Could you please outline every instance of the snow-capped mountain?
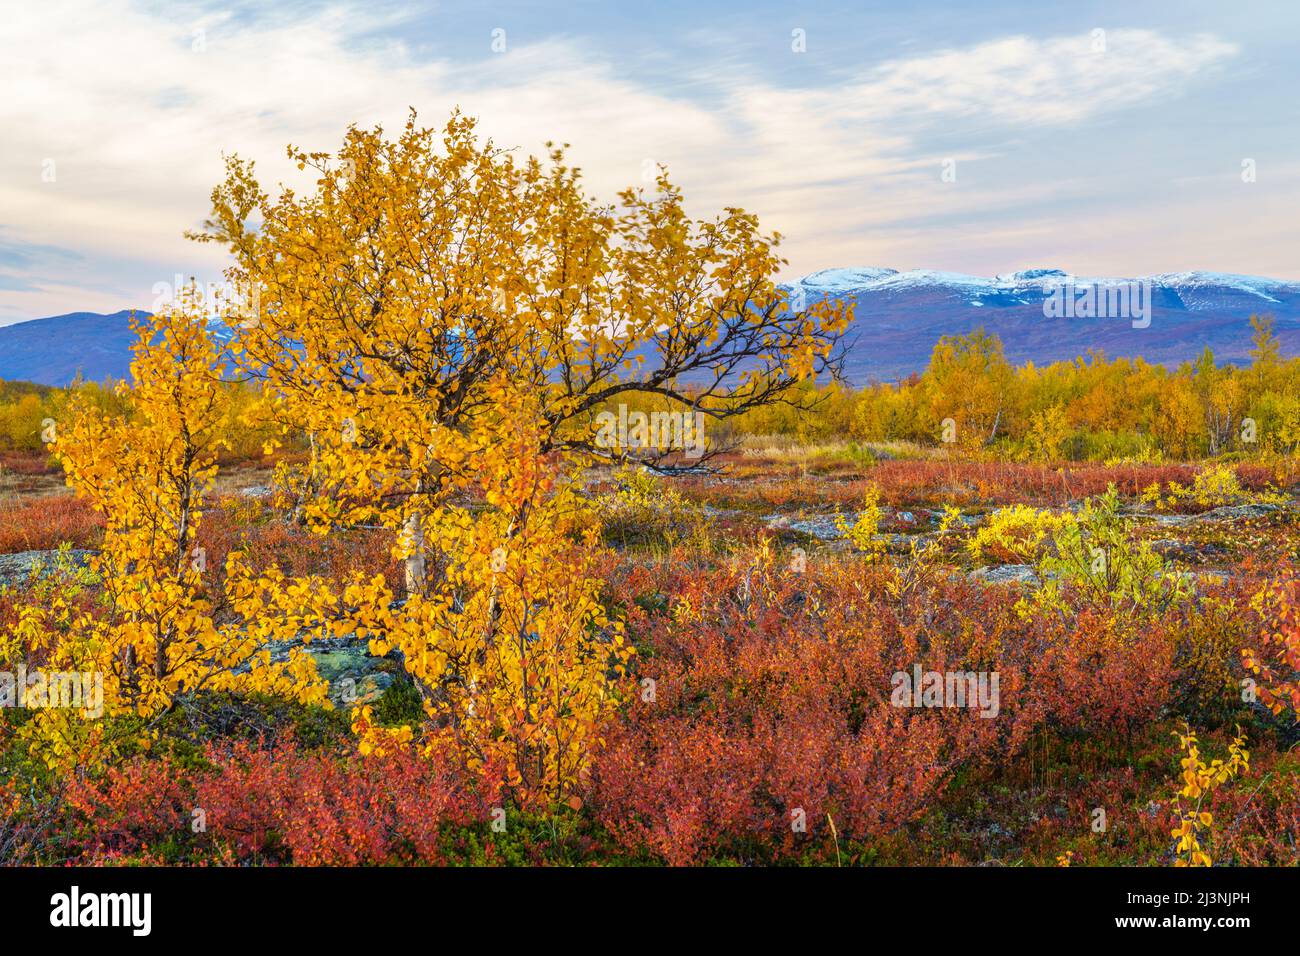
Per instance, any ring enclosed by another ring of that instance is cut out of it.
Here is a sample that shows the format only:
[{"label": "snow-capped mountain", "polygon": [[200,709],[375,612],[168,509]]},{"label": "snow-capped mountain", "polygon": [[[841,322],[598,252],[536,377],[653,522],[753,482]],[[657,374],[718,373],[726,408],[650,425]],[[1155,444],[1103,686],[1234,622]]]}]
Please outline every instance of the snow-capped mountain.
[{"label": "snow-capped mountain", "polygon": [[[892,380],[923,370],[939,336],[970,332],[981,326],[1001,338],[1008,358],[1014,363],[1070,360],[1096,349],[1111,357],[1128,356],[1170,366],[1195,358],[1209,344],[1220,361],[1246,362],[1251,345],[1251,314],[1272,314],[1285,355],[1300,355],[1300,282],[1212,272],[1184,272],[1129,278],[1074,276],[1058,269],[1032,269],[987,277],[927,270],[899,271],[887,268],[840,268],[817,271],[788,284],[797,301],[841,300],[855,304],[855,319],[847,343],[846,372],[853,384]],[[62,386],[79,374],[91,380],[126,376],[130,358],[129,312],[109,314],[75,313],[0,327],[0,378]],[[1089,295],[1089,289],[1099,303],[1118,293],[1136,291],[1136,303],[1149,308],[1149,321],[1105,315],[1103,309],[1052,310],[1050,301]]]},{"label": "snow-capped mountain", "polygon": [[1077,285],[1086,284],[1114,285],[1146,281],[1163,288],[1185,292],[1226,289],[1276,302],[1273,293],[1294,294],[1300,291],[1300,282],[1245,275],[1193,271],[1129,278],[1076,276],[1059,269],[1040,268],[999,275],[989,278],[957,273],[928,270],[899,271],[887,268],[840,268],[817,271],[796,281],[807,291],[853,292],[943,287],[981,295],[1041,292],[1064,281],[1072,281]]},{"label": "snow-capped mountain", "polygon": [[[999,336],[1012,363],[1065,361],[1098,349],[1110,357],[1128,356],[1170,366],[1196,357],[1208,344],[1220,361],[1247,362],[1251,344],[1251,314],[1272,314],[1285,354],[1300,354],[1300,282],[1213,272],[1180,272],[1130,278],[1073,275],[1058,269],[1034,269],[986,277],[928,270],[900,271],[882,268],[823,269],[788,284],[797,301],[808,303],[830,298],[855,303],[855,317],[846,362],[847,375],[854,384],[895,379],[924,369],[938,336],[969,332],[980,326]],[[1132,305],[1131,310],[1115,309],[1115,303]]]}]

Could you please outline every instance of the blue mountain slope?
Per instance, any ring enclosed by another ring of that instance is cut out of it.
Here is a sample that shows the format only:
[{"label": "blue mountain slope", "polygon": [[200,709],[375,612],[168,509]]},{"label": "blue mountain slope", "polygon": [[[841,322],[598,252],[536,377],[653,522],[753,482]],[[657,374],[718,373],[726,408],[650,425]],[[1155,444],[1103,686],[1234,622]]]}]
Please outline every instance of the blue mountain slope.
[{"label": "blue mountain slope", "polygon": [[[1171,367],[1196,357],[1208,344],[1220,361],[1248,362],[1252,331],[1249,320],[1251,314],[1273,314],[1284,355],[1300,355],[1300,282],[1209,272],[1170,273],[1138,279],[1074,277],[1075,289],[1091,284],[1101,289],[1132,281],[1150,281],[1152,306],[1150,325],[1139,329],[1127,318],[1047,317],[1043,299],[1071,277],[1057,269],[1035,269],[988,278],[924,270],[904,272],[883,268],[824,269],[790,284],[808,303],[831,297],[856,303],[845,367],[853,384],[892,380],[923,370],[939,336],[970,332],[980,326],[1002,338],[1008,359],[1015,363],[1070,360],[1096,349],[1107,355],[1137,357]],[[93,380],[127,375],[132,337],[126,311],[109,315],[76,313],[0,327],[0,378],[64,386],[78,374]]]},{"label": "blue mountain slope", "polygon": [[89,312],[80,312],[18,323],[0,328],[0,379],[29,381],[49,385],[65,385],[74,380],[79,373],[87,380],[102,380],[110,376],[120,378],[126,376],[130,360],[130,347],[134,340],[129,323],[130,311],[123,311],[107,315]]},{"label": "blue mountain slope", "polygon": [[[847,377],[855,384],[896,379],[924,369],[938,336],[970,332],[981,326],[1001,337],[1008,359],[1017,365],[1030,360],[1040,365],[1074,358],[1098,349],[1110,357],[1128,356],[1171,367],[1196,357],[1208,344],[1220,361],[1246,362],[1252,345],[1251,314],[1271,314],[1276,320],[1275,330],[1285,355],[1300,355],[1300,283],[1249,276],[1201,272],[1165,274],[1135,279],[1072,277],[1056,269],[1037,269],[989,278],[925,271],[903,272],[855,269],[821,271],[790,285],[809,302],[827,298],[855,303],[855,318],[845,364]],[[1150,282],[1150,325],[1136,328],[1130,318],[1046,316],[1043,301],[1069,281],[1076,291],[1090,286],[1100,290],[1134,282]]]}]

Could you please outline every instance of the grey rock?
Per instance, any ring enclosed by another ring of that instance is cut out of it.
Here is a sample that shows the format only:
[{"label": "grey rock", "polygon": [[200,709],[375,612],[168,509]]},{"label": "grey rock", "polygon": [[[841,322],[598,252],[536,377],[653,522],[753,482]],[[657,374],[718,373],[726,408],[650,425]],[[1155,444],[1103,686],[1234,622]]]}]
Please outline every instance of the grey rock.
[{"label": "grey rock", "polygon": [[1191,523],[1239,520],[1264,516],[1278,510],[1280,505],[1268,503],[1255,503],[1219,507],[1197,514],[1162,514],[1153,516],[1156,523],[1165,526],[1183,526]]},{"label": "grey rock", "polygon": [[1159,539],[1151,542],[1152,549],[1164,558],[1189,562],[1207,556],[1222,554],[1224,549],[1212,543],[1200,545],[1175,539]]},{"label": "grey rock", "polygon": [[700,505],[700,512],[704,517],[712,519],[726,518],[745,514],[737,509],[719,509],[707,504]]},{"label": "grey rock", "polygon": [[[7,584],[17,583],[26,580],[38,567],[45,574],[56,565],[60,553],[56,550],[36,550],[0,555],[0,583]],[[89,559],[98,552],[88,550],[73,549],[65,552],[69,564],[75,568],[83,568],[88,566]]]},{"label": "grey rock", "polygon": [[367,642],[351,636],[312,639],[308,644],[298,640],[270,642],[265,648],[270,651],[272,662],[283,662],[295,648],[300,648],[314,661],[318,673],[329,685],[328,696],[336,706],[373,703],[397,680],[396,670],[400,667],[396,662],[370,655]]},{"label": "grey rock", "polygon": [[1000,584],[1013,583],[1035,585],[1039,582],[1033,566],[1018,564],[1008,564],[999,566],[983,567],[970,573],[970,578],[987,583]]},{"label": "grey rock", "polygon": [[[771,515],[763,517],[767,527],[772,530],[787,530],[802,533],[824,541],[834,540],[843,537],[837,525],[836,516],[817,516],[806,518],[794,519],[784,515]],[[841,516],[851,524],[855,516]]]}]

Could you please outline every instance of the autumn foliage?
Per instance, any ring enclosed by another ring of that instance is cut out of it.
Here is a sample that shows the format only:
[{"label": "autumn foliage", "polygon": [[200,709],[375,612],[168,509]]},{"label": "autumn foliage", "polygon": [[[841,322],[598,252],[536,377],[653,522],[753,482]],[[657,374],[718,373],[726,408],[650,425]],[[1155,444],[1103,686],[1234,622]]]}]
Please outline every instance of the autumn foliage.
[{"label": "autumn foliage", "polygon": [[[130,383],[44,394],[16,387],[10,424],[21,447],[36,413],[55,410],[48,450],[74,494],[8,509],[0,552],[75,545],[95,551],[85,567],[69,553],[11,572],[0,592],[0,668],[102,674],[103,714],[53,707],[0,713],[0,859],[66,863],[368,864],[534,862],[713,863],[1296,862],[1295,716],[1300,713],[1295,495],[1294,364],[1280,359],[1267,322],[1256,322],[1256,363],[1225,371],[1211,357],[1175,372],[1098,356],[1041,369],[1010,367],[993,335],[943,338],[924,376],[853,392],[836,380],[838,346],[851,312],[835,302],[798,309],[778,283],[780,241],[739,208],[693,219],[666,173],[608,206],[591,199],[562,150],[526,160],[479,139],[472,121],[455,114],[442,129],[349,130],[337,155],[290,149],[309,187],[270,194],[245,159],[231,158],[200,239],[230,250],[232,284],[250,292],[217,322],[189,297],[139,325]],[[694,468],[675,449],[608,446],[596,416],[623,403],[705,415],[718,441]],[[996,688],[981,703],[898,697],[899,681],[926,673]],[[221,487],[222,463],[266,457],[255,488]],[[854,439],[819,451],[769,437],[825,437]],[[1242,417],[1258,416],[1259,447],[1236,431]],[[360,699],[353,674],[365,668],[375,688]],[[1238,786],[1262,770],[1255,803]],[[742,449],[725,446],[742,434],[770,436]],[[1087,827],[1099,807],[1114,828]]]},{"label": "autumn foliage", "polygon": [[[234,618],[217,621],[207,589],[205,552],[196,544],[205,501],[216,473],[217,382],[220,372],[216,347],[202,319],[182,306],[153,318],[136,344],[130,400],[140,411],[133,419],[106,414],[97,407],[75,404],[56,443],[71,485],[105,520],[101,552],[91,560],[91,573],[103,587],[103,613],[76,598],[90,583],[69,581],[19,610],[12,635],[0,648],[5,664],[101,677],[103,721],[69,708],[40,708],[21,733],[50,767],[84,765],[111,757],[129,734],[150,732],[150,721],[171,708],[178,696],[202,690],[266,690],[320,703],[325,695],[309,663],[298,653],[274,665],[256,640],[255,609],[244,600],[249,588],[238,568],[238,553],[229,557]],[[118,718],[139,717],[139,725]]]},{"label": "autumn foliage", "polygon": [[[261,747],[243,743],[207,751],[203,770],[177,768],[170,760],[125,763],[97,780],[74,783],[66,800],[80,858],[100,863],[140,854],[160,840],[187,835],[190,855],[225,862],[291,863],[301,865],[354,865],[411,862],[435,864],[441,861],[440,839],[447,825],[482,820],[487,811],[469,796],[451,768],[404,751],[361,759],[302,750],[288,742]],[[203,809],[203,818],[195,817],[194,807]]]}]

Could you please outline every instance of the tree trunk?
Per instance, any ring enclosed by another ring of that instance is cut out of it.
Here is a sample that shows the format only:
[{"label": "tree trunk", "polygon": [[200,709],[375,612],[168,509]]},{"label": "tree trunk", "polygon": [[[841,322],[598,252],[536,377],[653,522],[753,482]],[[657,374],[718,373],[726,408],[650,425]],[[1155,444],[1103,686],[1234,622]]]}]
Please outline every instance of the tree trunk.
[{"label": "tree trunk", "polygon": [[420,513],[413,513],[406,520],[404,527],[411,551],[405,562],[405,585],[408,596],[424,593],[426,574],[426,563],[424,543],[424,535]]}]

